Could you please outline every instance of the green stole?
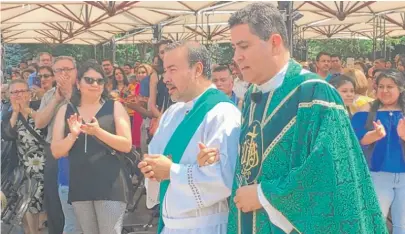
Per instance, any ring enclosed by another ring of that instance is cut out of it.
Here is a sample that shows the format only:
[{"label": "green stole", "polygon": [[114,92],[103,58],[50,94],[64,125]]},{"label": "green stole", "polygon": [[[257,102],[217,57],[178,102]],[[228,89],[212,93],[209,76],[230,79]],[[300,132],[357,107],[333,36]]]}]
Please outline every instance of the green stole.
[{"label": "green stole", "polygon": [[[196,102],[191,110],[176,129],[167,144],[164,151],[163,155],[172,157],[172,163],[179,163],[190,141],[198,128],[204,119],[207,113],[215,106],[219,103],[224,102],[232,103],[229,97],[224,94],[223,92],[213,88],[209,88],[208,90],[204,92],[201,96]],[[165,180],[160,183],[160,190],[159,194],[160,208],[160,215],[158,229],[158,234],[163,230],[164,224],[162,217],[162,209],[165,195],[170,183],[170,180]]]}]

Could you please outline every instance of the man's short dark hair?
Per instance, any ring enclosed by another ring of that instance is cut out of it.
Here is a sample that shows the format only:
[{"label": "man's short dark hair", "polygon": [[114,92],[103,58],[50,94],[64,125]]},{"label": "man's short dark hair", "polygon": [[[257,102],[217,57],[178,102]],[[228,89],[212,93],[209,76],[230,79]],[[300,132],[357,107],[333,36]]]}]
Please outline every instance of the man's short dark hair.
[{"label": "man's short dark hair", "polygon": [[133,67],[129,64],[124,64],[124,67],[127,66],[131,68]]},{"label": "man's short dark hair", "polygon": [[386,62],[385,58],[377,58],[376,61],[379,61],[383,63],[387,63]]},{"label": "man's short dark hair", "polygon": [[375,69],[374,71],[373,69],[372,76],[375,77],[376,73],[385,71],[386,70],[388,69]]},{"label": "man's short dark hair", "polygon": [[184,47],[187,49],[188,53],[188,62],[190,67],[191,67],[196,64],[196,63],[201,62],[203,66],[203,74],[207,79],[211,79],[211,60],[209,52],[206,47],[198,42],[194,41],[179,41],[167,45],[165,49],[165,53],[166,52],[179,48]]},{"label": "man's short dark hair", "polygon": [[44,55],[46,55],[50,57],[52,59],[53,58],[52,54],[51,54],[48,52],[40,52],[38,55],[38,60],[40,60],[40,57]]},{"label": "man's short dark hair", "polygon": [[288,49],[289,46],[286,25],[282,15],[278,9],[274,5],[270,3],[261,2],[257,2],[249,5],[232,14],[228,21],[229,29],[237,25],[248,24],[250,31],[264,41],[268,41],[272,34],[280,34],[283,41],[284,46]]},{"label": "man's short dark hair", "polygon": [[102,60],[102,63],[106,61],[110,62],[111,65],[113,65],[112,61],[110,59],[106,58]]},{"label": "man's short dark hair", "polygon": [[173,43],[173,41],[171,40],[162,40],[157,43],[157,48],[158,48],[162,45],[167,45]]},{"label": "man's short dark hair", "polygon": [[339,60],[341,60],[341,56],[336,54],[333,54],[329,56],[332,58],[339,58]]},{"label": "man's short dark hair", "polygon": [[316,57],[316,61],[319,62],[320,57],[325,55],[331,57],[331,55],[329,53],[325,52],[321,51],[323,52],[319,52]]},{"label": "man's short dark hair", "polygon": [[219,66],[215,66],[212,71],[213,72],[219,72],[226,71],[231,72],[228,66],[224,65],[217,65]]}]

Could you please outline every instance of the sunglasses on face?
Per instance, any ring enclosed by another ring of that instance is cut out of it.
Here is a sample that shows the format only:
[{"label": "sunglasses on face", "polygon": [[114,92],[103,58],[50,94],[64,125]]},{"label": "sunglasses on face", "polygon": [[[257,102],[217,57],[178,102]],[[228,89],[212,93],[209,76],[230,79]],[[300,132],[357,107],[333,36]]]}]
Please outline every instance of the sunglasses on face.
[{"label": "sunglasses on face", "polygon": [[37,75],[37,78],[42,79],[42,78],[49,79],[47,78],[51,77],[53,76],[49,74],[46,74],[42,75]]},{"label": "sunglasses on face", "polygon": [[13,95],[18,96],[16,95],[22,94],[29,91],[30,90],[27,89],[23,90],[18,90],[10,91],[10,94]]},{"label": "sunglasses on face", "polygon": [[99,85],[103,85],[105,84],[105,80],[103,78],[97,79],[89,77],[85,77],[83,78],[87,84],[91,85],[95,83],[95,82]]}]

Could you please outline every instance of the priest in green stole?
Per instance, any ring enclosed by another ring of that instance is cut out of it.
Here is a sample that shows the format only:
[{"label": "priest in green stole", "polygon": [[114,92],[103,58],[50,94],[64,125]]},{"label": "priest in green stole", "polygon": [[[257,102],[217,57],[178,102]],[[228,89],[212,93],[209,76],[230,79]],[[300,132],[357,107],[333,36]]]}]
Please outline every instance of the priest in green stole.
[{"label": "priest in green stole", "polygon": [[362,234],[383,234],[387,232],[366,162],[352,128],[342,100],[336,90],[316,75],[305,70],[290,57],[286,27],[282,16],[276,7],[268,3],[254,3],[233,14],[229,20],[232,42],[235,49],[234,59],[240,68],[244,79],[252,84],[245,96],[245,100],[242,112],[242,125],[233,191],[230,203],[230,214],[228,222],[228,234],[268,234],[272,233],[339,234],[345,233]]},{"label": "priest in green stole", "polygon": [[228,201],[232,191],[232,184],[236,161],[241,117],[240,111],[227,95],[215,88],[210,79],[211,73],[211,68],[209,52],[204,46],[195,42],[178,42],[168,45],[165,50],[164,61],[165,74],[164,79],[172,99],[177,102],[168,109],[162,116],[158,129],[149,145],[149,153],[139,165],[146,178],[145,185],[147,193],[147,206],[150,208],[159,203],[161,208],[158,232],[160,234],[226,234],[229,209]]}]

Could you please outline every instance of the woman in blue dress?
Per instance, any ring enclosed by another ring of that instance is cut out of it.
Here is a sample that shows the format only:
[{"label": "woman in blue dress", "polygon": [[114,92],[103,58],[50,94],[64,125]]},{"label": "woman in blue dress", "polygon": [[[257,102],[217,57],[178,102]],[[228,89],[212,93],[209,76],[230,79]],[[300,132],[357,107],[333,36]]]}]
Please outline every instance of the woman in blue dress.
[{"label": "woman in blue dress", "polygon": [[405,153],[405,120],[404,116],[405,110],[405,76],[400,72],[393,69],[382,71],[376,80],[377,86],[377,99],[374,101],[363,106],[361,111],[355,114],[352,119],[352,125],[362,146],[370,168],[371,174],[382,211],[386,218],[390,209],[393,223],[393,234],[405,234]]}]

